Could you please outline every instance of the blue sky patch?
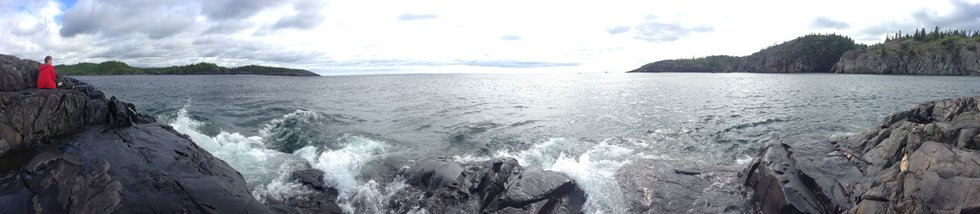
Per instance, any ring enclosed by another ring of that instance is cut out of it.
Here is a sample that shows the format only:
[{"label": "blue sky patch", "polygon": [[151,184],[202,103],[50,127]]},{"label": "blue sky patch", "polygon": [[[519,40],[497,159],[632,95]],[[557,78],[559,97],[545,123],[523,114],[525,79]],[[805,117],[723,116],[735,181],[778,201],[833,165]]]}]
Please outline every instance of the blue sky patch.
[{"label": "blue sky patch", "polygon": [[59,3],[61,3],[62,7],[61,9],[66,10],[69,8],[70,8],[78,1],[76,0],[58,0]]},{"label": "blue sky patch", "polygon": [[[58,0],[61,6],[60,8],[62,11],[66,11],[70,8],[72,8],[77,1],[78,0]],[[62,25],[62,18],[63,14],[59,15],[56,15],[54,18],[55,22],[60,25],[61,23]]]}]

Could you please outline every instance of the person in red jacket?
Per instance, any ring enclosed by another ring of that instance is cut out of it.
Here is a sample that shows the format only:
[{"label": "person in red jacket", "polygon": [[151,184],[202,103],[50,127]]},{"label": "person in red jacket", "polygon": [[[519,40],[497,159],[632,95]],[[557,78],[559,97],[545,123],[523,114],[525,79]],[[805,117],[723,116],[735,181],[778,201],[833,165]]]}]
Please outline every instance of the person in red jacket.
[{"label": "person in red jacket", "polygon": [[53,59],[51,56],[46,56],[44,60],[46,64],[42,64],[39,68],[39,72],[37,80],[37,88],[42,89],[53,89],[62,84],[63,83],[58,82],[56,86],[56,75],[53,66],[52,67]]}]

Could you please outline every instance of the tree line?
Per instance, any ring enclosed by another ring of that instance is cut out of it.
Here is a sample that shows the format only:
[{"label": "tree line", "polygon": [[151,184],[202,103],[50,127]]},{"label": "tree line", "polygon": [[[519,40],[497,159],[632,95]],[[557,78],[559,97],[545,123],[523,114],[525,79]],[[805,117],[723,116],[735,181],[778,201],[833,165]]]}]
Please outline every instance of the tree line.
[{"label": "tree line", "polygon": [[917,29],[912,34],[904,33],[900,31],[894,34],[888,35],[886,37],[885,42],[897,41],[906,40],[910,39],[916,41],[921,41],[926,42],[938,40],[958,37],[965,38],[980,38],[980,31],[955,30],[949,29],[945,30],[941,30],[940,27],[936,26],[933,31],[929,31],[925,28]]}]

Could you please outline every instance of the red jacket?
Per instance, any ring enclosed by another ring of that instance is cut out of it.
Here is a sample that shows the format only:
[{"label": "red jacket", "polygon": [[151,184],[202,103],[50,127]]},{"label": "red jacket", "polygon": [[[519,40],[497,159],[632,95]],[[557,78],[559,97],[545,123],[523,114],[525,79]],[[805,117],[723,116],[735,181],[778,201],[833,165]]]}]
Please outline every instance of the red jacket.
[{"label": "red jacket", "polygon": [[48,64],[42,64],[39,68],[39,72],[37,82],[37,88],[42,89],[53,89],[57,87],[56,83],[56,75],[52,66]]}]

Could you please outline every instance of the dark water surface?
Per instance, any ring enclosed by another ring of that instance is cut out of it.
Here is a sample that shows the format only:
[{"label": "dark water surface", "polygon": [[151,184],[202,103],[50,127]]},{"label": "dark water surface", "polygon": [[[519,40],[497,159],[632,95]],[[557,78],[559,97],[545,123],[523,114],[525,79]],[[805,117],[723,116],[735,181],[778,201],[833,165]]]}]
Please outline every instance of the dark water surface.
[{"label": "dark water surface", "polygon": [[612,177],[618,168],[633,160],[643,158],[694,160],[709,163],[733,164],[747,160],[766,141],[793,141],[826,139],[861,132],[888,114],[928,100],[980,95],[980,77],[801,74],[699,74],[661,73],[657,74],[594,74],[504,75],[454,74],[299,77],[242,76],[96,76],[76,77],[128,102],[133,102],[141,112],[153,115],[192,137],[194,141],[243,173],[257,198],[294,196],[306,191],[282,178],[293,170],[312,167],[327,171],[328,184],[341,189],[341,202],[352,212],[380,212],[405,188],[404,180],[396,175],[397,168],[426,157],[453,157],[462,162],[496,157],[515,157],[523,164],[564,172],[576,179],[590,196],[587,211],[613,213],[624,211],[619,189]]}]

